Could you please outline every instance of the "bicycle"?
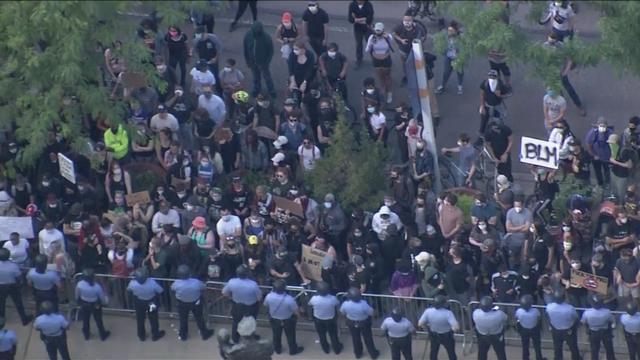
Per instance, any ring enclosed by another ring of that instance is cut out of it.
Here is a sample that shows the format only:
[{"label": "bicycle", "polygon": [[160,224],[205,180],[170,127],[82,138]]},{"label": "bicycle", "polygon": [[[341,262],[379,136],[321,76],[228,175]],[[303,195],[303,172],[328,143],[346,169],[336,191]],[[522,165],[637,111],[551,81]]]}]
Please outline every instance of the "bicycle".
[{"label": "bicycle", "polygon": [[478,152],[478,157],[476,160],[476,177],[485,182],[484,186],[485,194],[495,194],[497,187],[496,183],[497,175],[497,168],[496,161],[483,144],[476,144],[474,146]]},{"label": "bicycle", "polygon": [[420,27],[424,34],[427,34],[427,29],[423,22],[417,19],[418,15],[422,19],[426,18],[433,22],[437,22],[441,31],[444,27],[444,19],[437,14],[436,9],[436,1],[412,0],[408,1],[407,13],[411,15],[414,19],[415,26]]}]

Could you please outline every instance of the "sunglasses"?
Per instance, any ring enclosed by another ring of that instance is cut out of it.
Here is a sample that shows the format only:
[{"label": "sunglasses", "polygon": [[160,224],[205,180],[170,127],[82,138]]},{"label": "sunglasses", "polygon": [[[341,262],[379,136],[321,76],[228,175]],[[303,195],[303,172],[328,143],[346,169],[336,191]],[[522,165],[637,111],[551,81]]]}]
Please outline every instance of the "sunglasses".
[{"label": "sunglasses", "polygon": [[303,141],[304,146],[305,145],[309,145],[311,143],[308,141]]},{"label": "sunglasses", "polygon": [[299,120],[296,118],[290,118],[289,121],[293,122],[297,122]]}]

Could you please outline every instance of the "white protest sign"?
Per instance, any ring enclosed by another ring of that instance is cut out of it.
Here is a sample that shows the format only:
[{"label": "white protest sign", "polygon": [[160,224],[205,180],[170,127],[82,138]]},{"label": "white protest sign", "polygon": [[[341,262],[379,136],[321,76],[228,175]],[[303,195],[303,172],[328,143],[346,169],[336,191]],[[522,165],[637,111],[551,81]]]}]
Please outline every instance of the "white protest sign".
[{"label": "white protest sign", "polygon": [[322,270],[321,265],[323,260],[327,253],[323,251],[316,249],[312,248],[307,245],[302,245],[301,267],[303,273],[306,278],[316,281],[322,281]]},{"label": "white protest sign", "polygon": [[11,232],[17,232],[21,238],[30,239],[34,238],[33,226],[31,217],[0,217],[0,241],[9,240]]},{"label": "white protest sign", "polygon": [[63,177],[72,183],[76,185],[76,179],[74,166],[74,162],[70,159],[61,153],[58,154],[59,171],[62,177]]},{"label": "white protest sign", "polygon": [[559,145],[551,142],[523,136],[521,142],[520,161],[523,163],[539,166],[555,169],[558,169],[559,163]]}]

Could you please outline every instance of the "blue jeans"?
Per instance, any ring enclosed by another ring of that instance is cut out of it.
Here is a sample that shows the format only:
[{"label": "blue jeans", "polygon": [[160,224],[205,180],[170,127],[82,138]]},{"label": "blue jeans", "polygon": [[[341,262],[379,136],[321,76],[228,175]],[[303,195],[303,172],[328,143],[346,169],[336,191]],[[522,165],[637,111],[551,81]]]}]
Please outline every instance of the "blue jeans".
[{"label": "blue jeans", "polygon": [[[450,76],[453,71],[452,62],[455,59],[451,59],[445,56],[444,61],[444,69],[442,82],[442,86],[445,87],[447,82],[448,82]],[[462,69],[460,72],[456,71],[457,76],[458,80],[458,86],[462,86],[464,73]]]},{"label": "blue jeans", "polygon": [[253,76],[253,90],[254,96],[262,90],[261,84],[261,77],[263,77],[269,92],[272,96],[276,93],[275,91],[273,81],[268,64],[266,67],[260,66],[255,66],[251,67],[251,71]]}]

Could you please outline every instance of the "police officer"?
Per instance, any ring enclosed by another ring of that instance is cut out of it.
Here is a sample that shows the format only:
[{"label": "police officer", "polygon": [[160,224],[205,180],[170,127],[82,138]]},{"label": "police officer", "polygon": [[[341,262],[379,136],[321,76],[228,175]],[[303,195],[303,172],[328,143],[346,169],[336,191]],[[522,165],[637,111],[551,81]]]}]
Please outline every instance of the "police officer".
[{"label": "police officer", "polygon": [[195,278],[191,277],[190,269],[187,265],[183,264],[178,266],[177,271],[177,275],[178,279],[171,285],[171,289],[175,292],[179,317],[179,339],[186,342],[188,335],[188,328],[189,312],[193,314],[203,340],[207,340],[213,335],[213,331],[206,328],[203,315],[203,309],[202,292],[206,286],[203,282]]},{"label": "police officer", "polygon": [[348,300],[342,303],[339,312],[346,316],[348,325],[352,339],[354,352],[356,358],[360,358],[363,352],[362,341],[363,340],[372,359],[376,359],[380,354],[376,348],[373,341],[371,325],[371,320],[374,310],[367,302],[361,299],[361,291],[357,288],[350,288],[348,292]]},{"label": "police officer", "polygon": [[413,324],[405,317],[403,312],[400,308],[396,307],[392,309],[391,316],[384,319],[381,325],[381,329],[384,333],[388,340],[391,351],[392,360],[400,360],[402,354],[406,360],[412,360],[412,335],[415,331]]},{"label": "police officer", "polygon": [[430,360],[437,360],[440,346],[442,345],[448,353],[449,360],[457,360],[457,356],[455,352],[455,347],[454,332],[459,331],[459,325],[452,311],[446,308],[447,300],[445,296],[441,295],[437,295],[434,299],[433,307],[427,308],[418,321],[418,328],[428,329],[431,341]]},{"label": "police officer", "polygon": [[[313,315],[315,327],[318,334],[321,346],[324,352],[328,354],[332,348],[336,355],[342,351],[343,347],[338,338],[337,329],[337,309],[340,303],[336,297],[329,293],[330,287],[328,283],[324,282],[320,282],[317,286],[317,294],[312,296],[308,304],[313,308]],[[327,340],[327,332],[331,342],[331,349]]]},{"label": "police officer", "polygon": [[507,325],[508,317],[503,311],[493,308],[493,302],[492,298],[488,296],[484,296],[480,301],[480,308],[475,310],[472,317],[475,324],[478,341],[478,360],[487,360],[488,352],[492,346],[498,360],[507,360],[506,356],[504,335],[505,326]]},{"label": "police officer", "polygon": [[295,355],[302,352],[304,348],[297,345],[296,338],[296,322],[299,311],[295,299],[290,295],[286,293],[286,284],[283,279],[278,279],[274,282],[272,291],[264,298],[264,305],[268,308],[273,337],[274,350],[279,355],[282,351],[281,337],[283,329],[287,338],[290,355]]},{"label": "police officer", "polygon": [[148,278],[148,270],[142,266],[134,272],[134,280],[130,281],[126,289],[134,295],[134,305],[136,313],[137,333],[140,341],[145,341],[146,337],[145,322],[145,318],[148,314],[149,321],[151,327],[152,341],[156,341],[165,335],[165,330],[159,330],[158,311],[159,295],[163,292],[163,288],[153,279]]},{"label": "police officer", "polygon": [[75,297],[80,307],[81,316],[83,323],[82,330],[85,340],[89,340],[90,336],[90,319],[93,314],[102,342],[110,336],[110,332],[105,330],[102,318],[102,307],[106,302],[106,298],[103,290],[101,286],[95,282],[95,275],[93,269],[88,268],[83,271],[83,279],[76,284]]},{"label": "police officer", "polygon": [[42,302],[40,310],[41,314],[36,319],[34,324],[36,330],[40,331],[42,340],[44,343],[50,360],[57,360],[57,353],[59,352],[63,360],[69,360],[70,358],[67,344],[66,331],[69,326],[69,322],[61,315],[54,311],[54,304],[50,301],[46,300]]},{"label": "police officer", "polygon": [[6,322],[5,317],[0,317],[0,359],[14,360],[17,349],[17,337],[15,332],[11,330],[4,329]]},{"label": "police officer", "polygon": [[564,302],[565,294],[564,289],[559,288],[554,291],[553,297],[553,301],[547,305],[545,310],[551,326],[554,351],[554,359],[559,360],[563,359],[563,342],[567,342],[572,355],[572,360],[577,360],[582,359],[578,350],[577,339],[578,314],[573,306]]},{"label": "police officer", "polygon": [[0,248],[0,317],[5,317],[6,297],[10,296],[14,303],[23,325],[27,325],[33,319],[33,315],[27,315],[25,311],[20,292],[20,279],[22,274],[18,265],[10,261],[10,251],[4,248]]},{"label": "police officer", "polygon": [[232,318],[232,340],[237,343],[241,337],[237,331],[238,324],[243,317],[248,316],[257,317],[260,302],[262,295],[260,288],[256,282],[248,278],[249,274],[249,269],[244,265],[240,265],[236,270],[236,277],[229,280],[222,290],[223,295],[231,298],[233,303],[231,312]]},{"label": "police officer", "polygon": [[34,263],[35,267],[29,270],[26,276],[28,282],[33,288],[34,297],[36,302],[36,309],[40,311],[40,306],[43,301],[50,301],[53,305],[53,311],[58,313],[58,287],[62,281],[57,271],[47,270],[47,256],[40,254],[35,257]]},{"label": "police officer", "polygon": [[541,348],[541,321],[540,323],[541,314],[539,310],[532,307],[533,303],[533,298],[530,294],[526,294],[521,297],[520,302],[521,306],[516,310],[515,315],[517,322],[517,329],[521,336],[522,350],[522,360],[529,360],[529,343],[532,341],[537,360],[545,360],[547,359],[542,357]]},{"label": "police officer", "polygon": [[625,338],[627,343],[629,354],[629,360],[640,360],[640,314],[634,301],[629,301],[626,306],[626,313],[620,316],[620,322],[624,330]]},{"label": "police officer", "polygon": [[612,327],[615,323],[614,317],[610,310],[604,307],[602,298],[596,294],[591,297],[592,307],[584,311],[582,315],[581,322],[587,326],[587,333],[589,338],[592,360],[599,360],[600,342],[604,346],[607,360],[615,360],[615,356],[612,339],[613,338]]}]

